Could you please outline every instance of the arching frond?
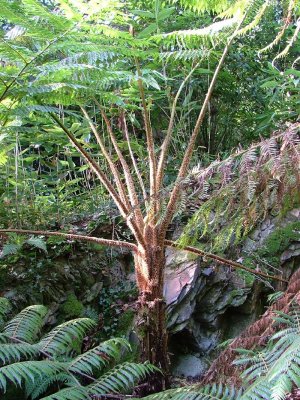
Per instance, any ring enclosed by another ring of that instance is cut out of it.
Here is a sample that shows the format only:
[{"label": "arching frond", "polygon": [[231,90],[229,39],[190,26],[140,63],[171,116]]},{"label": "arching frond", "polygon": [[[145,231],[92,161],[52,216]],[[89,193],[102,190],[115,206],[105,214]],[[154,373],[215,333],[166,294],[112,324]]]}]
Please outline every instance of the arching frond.
[{"label": "arching frond", "polygon": [[39,352],[38,347],[30,344],[17,343],[15,344],[1,344],[0,349],[0,360],[2,365],[18,362],[18,361],[23,360],[33,359]]},{"label": "arching frond", "polygon": [[267,347],[258,352],[248,352],[250,356],[243,357],[234,364],[250,364],[243,373],[243,377],[252,383],[247,388],[241,399],[242,400],[265,400],[269,399],[276,400],[283,400],[287,394],[291,392],[293,385],[299,388],[300,380],[300,330],[299,319],[300,315],[299,311],[295,311],[290,315],[280,313],[275,319],[279,323],[287,326],[280,330],[271,337]]},{"label": "arching frond", "polygon": [[125,363],[116,367],[109,372],[105,374],[94,383],[88,386],[89,393],[92,395],[98,395],[112,393],[123,393],[127,391],[131,388],[135,386],[140,380],[145,379],[147,375],[154,372],[158,372],[158,369],[152,365],[148,363],[141,364],[133,363]]},{"label": "arching frond", "polygon": [[130,345],[128,341],[124,339],[118,338],[114,338],[116,339],[111,339],[104,342],[90,350],[74,358],[70,364],[68,368],[72,373],[76,373],[80,372],[92,375],[94,369],[98,370],[104,367],[109,363],[116,360],[120,357],[120,353],[124,350],[130,350]]},{"label": "arching frond", "polygon": [[65,388],[54,394],[41,398],[41,400],[90,400],[91,398],[88,392],[86,387],[82,387],[78,386],[77,387]]},{"label": "arching frond", "polygon": [[22,387],[26,382],[35,382],[39,379],[43,379],[60,373],[65,372],[65,366],[64,364],[52,361],[25,361],[5,366],[0,368],[0,387],[5,393],[8,384],[13,384],[16,386]]},{"label": "arching frond", "polygon": [[242,391],[241,389],[236,389],[233,387],[227,387],[218,383],[213,385],[207,385],[202,387],[198,385],[193,385],[175,389],[171,389],[164,392],[158,393],[148,396],[144,397],[145,400],[240,400]]},{"label": "arching frond", "polygon": [[79,318],[74,320],[68,321],[58,326],[53,329],[41,339],[38,345],[41,351],[51,354],[51,355],[68,353],[70,350],[78,348],[87,332],[95,326],[95,322],[88,318]]},{"label": "arching frond", "polygon": [[27,307],[23,310],[10,321],[6,324],[2,332],[11,339],[18,339],[29,343],[33,343],[36,340],[38,332],[39,333],[44,322],[44,318],[47,312],[47,308],[41,305],[35,305]]},{"label": "arching frond", "polygon": [[[53,387],[55,384],[61,386],[59,387],[66,386],[74,386],[74,393],[78,387],[78,380],[72,375],[66,372],[62,372],[54,375],[49,376],[45,376],[41,378],[37,378],[34,382],[27,381],[25,387],[26,396],[34,400],[36,399],[40,399],[42,394],[46,393],[49,387]],[[63,391],[59,391],[60,394]],[[74,397],[76,395],[73,393]],[[61,394],[58,395],[62,396]]]}]

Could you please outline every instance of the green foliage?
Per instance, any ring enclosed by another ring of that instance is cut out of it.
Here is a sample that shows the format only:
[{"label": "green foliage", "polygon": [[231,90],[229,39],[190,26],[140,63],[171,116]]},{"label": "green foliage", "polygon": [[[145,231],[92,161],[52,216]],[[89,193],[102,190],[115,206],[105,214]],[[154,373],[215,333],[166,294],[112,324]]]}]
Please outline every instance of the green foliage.
[{"label": "green foliage", "polygon": [[101,337],[105,338],[117,335],[124,335],[127,331],[133,318],[132,310],[123,311],[123,305],[127,302],[135,300],[138,294],[136,285],[132,282],[128,282],[124,281],[113,287],[102,289],[99,301],[100,311],[103,316],[103,332],[101,332]]},{"label": "green foliage", "polygon": [[62,311],[66,316],[73,317],[77,317],[81,316],[84,310],[84,306],[83,305],[78,299],[74,293],[72,293],[67,296],[67,298],[62,307]]},{"label": "green foliage", "polygon": [[11,235],[9,242],[9,243],[4,244],[2,251],[1,258],[17,254],[23,249],[26,244],[37,249],[43,250],[46,254],[47,250],[46,243],[42,238],[36,237],[32,237],[28,239],[24,239],[19,237],[16,235]]},{"label": "green foliage", "polygon": [[219,385],[215,385],[200,387],[196,385],[192,386],[175,389],[168,390],[164,392],[144,397],[144,399],[151,400],[210,400],[214,399],[219,400],[240,400],[242,391],[233,387],[229,388],[220,384]]},{"label": "green foliage", "polygon": [[117,331],[120,336],[127,335],[129,330],[132,326],[133,321],[135,313],[134,311],[129,309],[129,310],[124,311],[119,317],[117,329]]},{"label": "green foliage", "polygon": [[[7,343],[0,345],[0,392],[6,392],[7,388],[13,386],[19,387],[32,399],[87,399],[97,395],[103,395],[113,393],[128,393],[140,380],[144,379],[151,373],[158,372],[157,368],[148,363],[140,364],[121,361],[131,349],[129,343],[124,339],[117,338],[108,340],[94,347],[82,352],[83,340],[91,329],[95,327],[95,322],[87,318],[81,318],[66,322],[54,328],[40,338],[42,327],[45,322],[45,315],[47,311],[45,307],[36,305],[28,307],[6,323],[0,335]],[[0,303],[3,314],[9,305],[6,300],[1,298]]]}]

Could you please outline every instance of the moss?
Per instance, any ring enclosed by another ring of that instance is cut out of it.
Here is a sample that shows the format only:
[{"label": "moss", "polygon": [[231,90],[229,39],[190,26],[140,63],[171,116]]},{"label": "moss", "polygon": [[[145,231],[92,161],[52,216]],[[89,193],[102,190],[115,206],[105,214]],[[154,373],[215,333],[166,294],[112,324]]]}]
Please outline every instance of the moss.
[{"label": "moss", "polygon": [[[265,241],[263,246],[254,252],[253,256],[245,258],[243,262],[244,265],[251,268],[257,263],[257,259],[266,260],[270,264],[276,267],[280,267],[280,258],[282,254],[289,246],[293,241],[299,241],[300,237],[300,222],[296,221],[288,224],[286,226],[277,228],[274,232],[271,233]],[[248,287],[252,285],[255,277],[246,272],[240,271],[240,275],[245,279],[245,283]]]},{"label": "moss", "polygon": [[236,298],[234,297],[242,296],[244,294],[244,290],[242,289],[234,289],[228,294],[229,296],[229,301],[232,301]]},{"label": "moss", "polygon": [[118,321],[117,334],[119,336],[126,335],[131,327],[134,317],[134,311],[132,310],[127,310],[121,315]]},{"label": "moss", "polygon": [[74,293],[70,293],[72,294],[69,294],[65,302],[62,307],[62,312],[66,315],[72,317],[77,317],[81,316],[84,310],[84,308],[83,304],[79,301]]},{"label": "moss", "polygon": [[279,228],[274,231],[266,240],[263,247],[256,252],[261,257],[267,259],[269,262],[277,264],[279,262],[281,254],[284,252],[293,241],[299,240],[300,236],[300,222],[297,221],[289,224],[284,227]]},{"label": "moss", "polygon": [[[246,287],[252,287],[253,284],[256,278],[255,275],[243,270],[238,270],[238,273],[242,278]],[[249,268],[254,269],[253,259],[250,257],[245,257],[243,261],[243,265]]]},{"label": "moss", "polygon": [[279,216],[281,219],[285,217],[288,212],[292,210],[292,209],[300,206],[300,193],[297,187],[295,187],[295,188],[292,192],[285,195],[282,202],[282,206],[279,213]]}]

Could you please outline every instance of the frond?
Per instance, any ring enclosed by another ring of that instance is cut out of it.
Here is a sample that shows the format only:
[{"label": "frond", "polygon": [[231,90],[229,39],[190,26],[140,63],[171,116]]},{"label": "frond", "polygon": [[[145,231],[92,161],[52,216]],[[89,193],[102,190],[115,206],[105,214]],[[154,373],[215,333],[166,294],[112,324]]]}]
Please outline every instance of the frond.
[{"label": "frond", "polygon": [[6,324],[3,330],[4,334],[11,339],[18,339],[24,341],[28,343],[33,343],[36,339],[37,335],[43,326],[44,318],[47,313],[47,308],[41,305],[34,305],[28,307],[23,310],[18,314],[10,321]]},{"label": "frond", "polygon": [[130,389],[136,385],[140,380],[145,379],[147,375],[159,371],[156,367],[148,363],[141,364],[133,363],[125,363],[116,367],[104,375],[95,382],[87,387],[91,395],[98,395],[112,393],[126,393]]},{"label": "frond", "polygon": [[41,398],[41,400],[90,400],[91,398],[88,392],[86,387],[77,386],[75,387],[67,388],[63,389],[56,393],[45,397]]},{"label": "frond", "polygon": [[15,254],[20,250],[22,246],[21,244],[11,243],[6,243],[3,247],[2,251],[1,258],[3,258],[7,256]]},{"label": "frond", "polygon": [[27,245],[28,244],[39,249],[44,250],[42,251],[47,252],[46,242],[42,239],[38,237],[32,237],[26,240]]},{"label": "frond", "polygon": [[282,313],[278,313],[279,316],[275,318],[278,323],[287,325],[286,328],[281,329],[270,338],[267,347],[258,352],[248,351],[243,350],[244,355],[241,359],[234,362],[236,365],[241,364],[252,364],[245,369],[242,375],[248,382],[252,382],[246,389],[240,400],[265,400],[269,399],[276,400],[283,400],[287,394],[291,392],[293,385],[299,388],[300,380],[300,335],[299,312],[297,311],[289,315]]},{"label": "frond", "polygon": [[5,393],[8,383],[17,386],[22,387],[23,383],[30,382],[35,382],[39,379],[42,379],[50,377],[66,371],[64,364],[52,361],[25,361],[5,366],[0,368],[0,387]]},{"label": "frond", "polygon": [[64,323],[52,329],[49,333],[44,336],[38,344],[41,351],[46,352],[52,355],[64,354],[77,347],[78,348],[87,332],[91,329],[96,325],[94,321],[88,318],[78,318]]},{"label": "frond", "polygon": [[293,37],[290,37],[284,49],[278,54],[276,56],[273,61],[273,63],[278,59],[286,56],[290,50],[292,46],[296,41],[299,37],[300,27],[300,18],[298,18],[296,28],[292,36]]},{"label": "frond", "polygon": [[[179,0],[180,4],[184,7],[191,9],[194,11],[201,13],[209,12],[218,14],[225,11],[225,10],[229,8],[232,2],[228,0]],[[178,0],[171,0],[171,3],[176,4]]]},{"label": "frond", "polygon": [[46,392],[48,388],[56,384],[67,386],[78,386],[78,380],[70,374],[66,372],[62,372],[57,374],[49,376],[45,376],[42,378],[38,378],[33,382],[27,381],[25,386],[26,396],[34,400],[41,397],[40,396]]},{"label": "frond", "polygon": [[187,386],[182,388],[172,389],[159,393],[144,397],[145,400],[240,400],[240,398],[242,391],[241,389],[236,389],[233,387],[227,387],[221,384],[216,384],[212,385],[207,385],[202,387],[198,385]]},{"label": "frond", "polygon": [[181,49],[190,49],[196,47],[197,45],[197,49],[201,44],[206,48],[210,49],[216,47],[217,44],[225,41],[227,37],[231,34],[238,21],[233,18],[228,20],[220,21],[216,22],[204,28],[185,30],[175,31],[163,34],[153,35],[152,40],[158,43],[162,43],[166,46],[177,46]]},{"label": "frond", "polygon": [[239,400],[270,400],[271,398],[270,384],[263,378],[257,378],[245,391]]},{"label": "frond", "polygon": [[17,362],[21,360],[27,359],[31,359],[39,353],[38,347],[30,344],[16,343],[18,344],[1,344],[0,349],[0,360],[2,364],[3,365]]},{"label": "frond", "polygon": [[73,373],[79,373],[92,374],[94,369],[98,370],[104,367],[109,363],[114,360],[118,359],[120,356],[120,352],[125,349],[130,351],[130,345],[128,341],[124,339],[120,338],[114,338],[116,339],[111,339],[104,342],[90,350],[76,357],[69,365],[68,370]]},{"label": "frond", "polygon": [[237,35],[243,35],[252,30],[256,27],[258,26],[266,12],[267,8],[271,6],[272,2],[271,0],[256,0],[249,3],[251,4],[248,10],[248,21],[250,18],[250,22],[247,24],[237,32]]},{"label": "frond", "polygon": [[[271,137],[251,146],[248,150],[243,150],[231,155],[223,161],[216,161],[206,168],[198,168],[191,170],[186,183],[183,184],[185,190],[189,195],[186,210],[192,210],[192,215],[179,239],[180,246],[195,245],[205,236],[212,247],[206,250],[223,251],[232,243],[239,243],[264,217],[266,212],[273,210],[278,213],[279,206],[284,207],[285,200],[293,196],[295,185],[299,177],[299,169],[292,166],[299,164],[299,136],[297,124],[281,134]],[[224,215],[228,216],[224,224]]]}]

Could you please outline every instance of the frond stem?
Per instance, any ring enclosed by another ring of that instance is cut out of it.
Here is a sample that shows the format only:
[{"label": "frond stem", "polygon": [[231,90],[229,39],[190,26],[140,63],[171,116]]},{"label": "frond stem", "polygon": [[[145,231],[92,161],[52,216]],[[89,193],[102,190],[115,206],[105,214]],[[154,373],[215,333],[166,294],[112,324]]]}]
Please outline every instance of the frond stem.
[{"label": "frond stem", "polygon": [[161,147],[161,151],[158,163],[157,171],[157,175],[156,182],[157,191],[158,193],[162,185],[164,168],[167,154],[170,143],[172,136],[174,124],[177,103],[180,95],[184,87],[196,69],[199,65],[199,61],[190,71],[189,73],[182,82],[177,92],[172,105],[170,118],[166,136]]},{"label": "frond stem", "polygon": [[125,188],[123,184],[118,170],[115,165],[104,144],[95,125],[92,121],[84,107],[80,107],[86,119],[87,120],[100,148],[102,153],[107,161],[111,171],[116,181],[118,192],[123,201],[128,209],[130,208],[130,205],[128,201]]},{"label": "frond stem", "polygon": [[106,176],[102,171],[97,163],[86,151],[80,144],[72,133],[54,113],[50,113],[51,116],[55,121],[63,130],[66,134],[74,146],[79,152],[83,157],[88,165],[93,170],[112,198],[117,206],[121,214],[124,219],[139,243],[143,246],[145,246],[145,241],[143,236],[138,226],[134,220],[132,220],[132,214],[127,208],[121,199],[111,183]]},{"label": "frond stem", "polygon": [[149,216],[151,221],[156,216],[157,212],[157,205],[158,199],[157,201],[156,180],[156,167],[157,169],[156,160],[153,133],[150,119],[145,97],[145,93],[143,84],[141,71],[138,59],[136,58],[135,60],[138,78],[138,84],[141,101],[142,102],[143,114],[147,144],[147,148],[149,156],[149,162],[150,184],[150,195],[153,200],[153,204],[150,208],[150,215]]},{"label": "frond stem", "polygon": [[180,182],[184,179],[187,173],[194,149],[196,141],[198,135],[204,119],[208,105],[212,95],[219,73],[223,65],[231,45],[245,18],[247,14],[245,14],[238,24],[234,32],[228,40],[221,57],[216,68],[212,79],[207,92],[205,99],[203,103],[191,137],[185,152],[184,157],[179,170],[174,187],[171,193],[169,201],[167,207],[166,214],[162,222],[161,234],[164,235],[173,217],[176,207],[177,202],[180,194],[181,188]]},{"label": "frond stem", "polygon": [[29,235],[27,234],[36,235],[40,235],[50,237],[52,236],[57,237],[61,237],[66,239],[77,240],[96,243],[102,245],[112,247],[127,248],[133,251],[137,251],[137,246],[133,243],[122,241],[112,240],[89,236],[77,234],[60,232],[53,231],[33,230],[26,230],[20,229],[8,228],[6,229],[0,229],[0,234],[2,233],[6,234],[7,233],[15,233],[23,235]]},{"label": "frond stem", "polygon": [[109,120],[106,114],[99,103],[96,99],[94,99],[96,103],[100,110],[102,116],[105,122],[110,138],[116,152],[120,160],[123,170],[129,196],[131,204],[134,209],[133,213],[134,213],[137,222],[140,228],[143,229],[143,218],[139,203],[133,179],[130,169],[121,151],[116,138]]},{"label": "frond stem", "polygon": [[288,283],[288,281],[276,275],[273,276],[268,274],[261,271],[257,271],[247,267],[237,262],[230,260],[224,258],[214,254],[206,252],[191,246],[187,246],[181,247],[175,242],[169,240],[165,240],[165,245],[169,247],[176,248],[180,250],[184,250],[204,257],[209,258],[214,260],[220,264],[227,265],[235,269],[240,269],[248,272],[254,275],[269,279],[273,279],[281,282]]}]

